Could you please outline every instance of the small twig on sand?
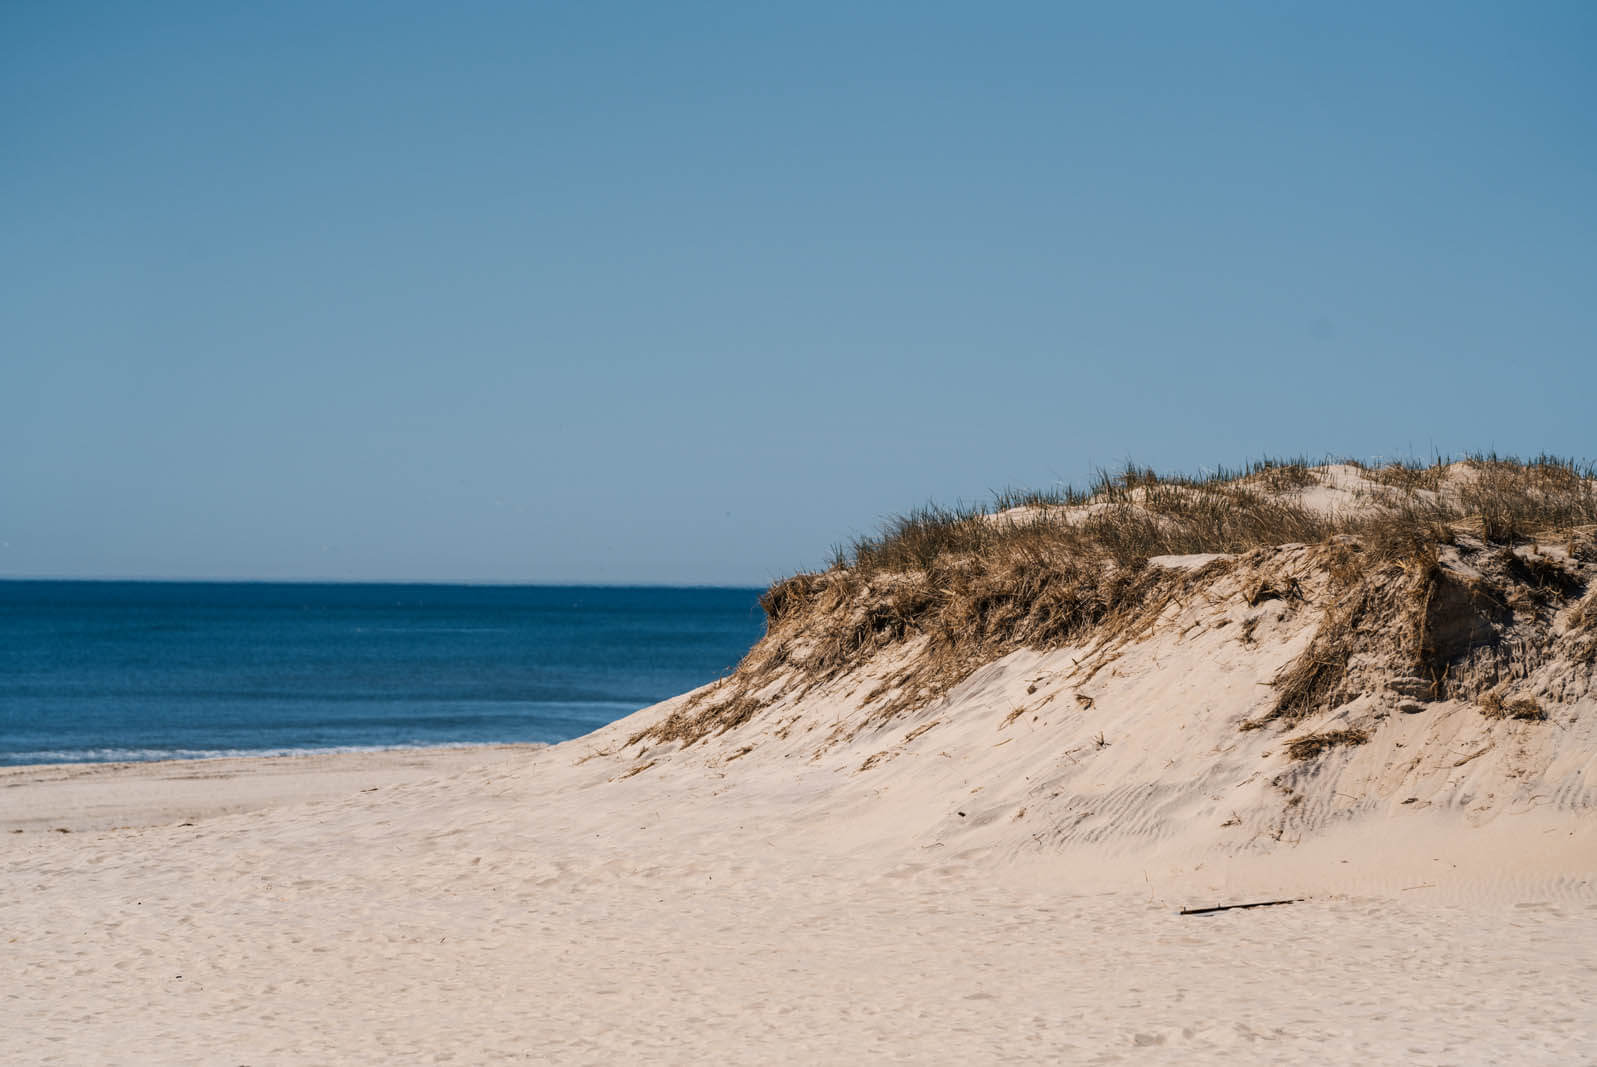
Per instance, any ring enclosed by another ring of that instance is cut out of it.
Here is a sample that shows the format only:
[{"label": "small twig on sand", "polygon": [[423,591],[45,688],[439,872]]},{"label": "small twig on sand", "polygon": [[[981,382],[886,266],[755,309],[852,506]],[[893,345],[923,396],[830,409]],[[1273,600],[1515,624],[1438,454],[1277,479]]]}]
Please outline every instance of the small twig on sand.
[{"label": "small twig on sand", "polygon": [[1238,904],[1220,905],[1198,908],[1185,908],[1180,910],[1179,915],[1192,915],[1207,914],[1230,910],[1248,909],[1289,904],[1299,902],[1305,897]]}]

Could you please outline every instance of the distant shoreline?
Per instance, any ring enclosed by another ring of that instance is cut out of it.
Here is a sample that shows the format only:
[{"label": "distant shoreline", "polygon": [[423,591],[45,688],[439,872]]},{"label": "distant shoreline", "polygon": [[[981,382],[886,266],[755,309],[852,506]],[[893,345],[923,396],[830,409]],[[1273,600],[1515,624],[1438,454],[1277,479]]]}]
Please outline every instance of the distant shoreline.
[{"label": "distant shoreline", "polygon": [[0,776],[18,770],[84,767],[108,768],[137,767],[161,764],[211,763],[223,760],[290,760],[329,756],[358,755],[377,753],[425,753],[478,749],[519,749],[534,750],[549,747],[548,742],[480,741],[442,743],[306,747],[302,748],[189,750],[152,750],[150,756],[94,759],[67,758],[26,762],[5,762],[5,757],[0,754]]}]

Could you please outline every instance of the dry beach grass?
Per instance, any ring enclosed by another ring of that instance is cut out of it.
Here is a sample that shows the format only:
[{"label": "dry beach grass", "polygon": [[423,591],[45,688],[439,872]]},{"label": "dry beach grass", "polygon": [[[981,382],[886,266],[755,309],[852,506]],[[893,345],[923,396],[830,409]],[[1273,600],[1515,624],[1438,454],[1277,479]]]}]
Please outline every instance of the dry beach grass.
[{"label": "dry beach grass", "polygon": [[[1265,463],[1200,479],[1162,477],[1134,466],[1082,493],[1000,493],[994,509],[923,509],[891,522],[879,537],[860,539],[825,572],[799,574],[773,587],[763,599],[770,632],[727,683],[634,739],[688,742],[744,724],[789,683],[813,687],[883,651],[919,639],[926,646],[876,701],[871,722],[925,705],[981,665],[1019,648],[1050,649],[1089,638],[1102,647],[1146,629],[1168,605],[1225,575],[1245,574],[1250,606],[1267,599],[1301,598],[1304,576],[1277,567],[1279,545],[1309,545],[1314,553],[1301,567],[1328,578],[1320,624],[1311,647],[1277,679],[1278,700],[1260,720],[1296,723],[1345,695],[1347,666],[1361,655],[1383,654],[1382,669],[1425,678],[1434,696],[1475,696],[1498,684],[1521,649],[1490,628],[1517,602],[1516,622],[1538,649],[1549,645],[1549,616],[1586,588],[1582,567],[1597,557],[1597,491],[1589,465],[1544,456],[1528,462],[1478,457],[1429,467]],[[1160,557],[1214,556],[1195,571],[1151,566]],[[1442,553],[1467,558],[1467,573],[1442,565]],[[1588,628],[1589,602],[1572,621]]]}]

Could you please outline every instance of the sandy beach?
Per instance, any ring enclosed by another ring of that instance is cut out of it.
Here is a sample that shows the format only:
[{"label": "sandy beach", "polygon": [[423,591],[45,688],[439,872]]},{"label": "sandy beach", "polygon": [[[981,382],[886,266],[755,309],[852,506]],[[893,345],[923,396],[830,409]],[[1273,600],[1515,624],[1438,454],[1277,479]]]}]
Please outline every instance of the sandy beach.
[{"label": "sandy beach", "polygon": [[[285,775],[284,760],[236,761],[200,780],[196,764],[94,768],[95,804],[83,803],[83,779],[57,767],[6,775],[2,1058],[11,1063],[650,1062],[1124,1062],[1158,1055],[1179,1062],[1588,1062],[1597,1056],[1597,1029],[1586,993],[1597,971],[1592,827],[1550,818],[1491,837],[1496,846],[1544,860],[1524,873],[1479,849],[1418,851],[1394,871],[1368,842],[1351,841],[1263,868],[1137,870],[1136,850],[1007,857],[965,845],[947,798],[903,790],[871,812],[871,794],[837,789],[837,767],[777,759],[740,774],[669,762],[623,779],[611,759],[582,759],[615,739],[613,735],[534,752],[460,750],[325,757]],[[1309,896],[1294,905],[1182,917],[1179,908],[1280,894]],[[923,803],[925,831],[891,847],[883,833]],[[1446,842],[1446,821],[1417,823],[1405,843]],[[207,782],[205,806],[172,793],[173,782]]]},{"label": "sandy beach", "polygon": [[170,825],[291,804],[312,805],[394,785],[429,779],[521,757],[544,746],[506,745],[400,749],[342,753],[313,753],[254,758],[223,758],[122,763],[87,763],[0,767],[0,832],[48,831],[76,832]]}]

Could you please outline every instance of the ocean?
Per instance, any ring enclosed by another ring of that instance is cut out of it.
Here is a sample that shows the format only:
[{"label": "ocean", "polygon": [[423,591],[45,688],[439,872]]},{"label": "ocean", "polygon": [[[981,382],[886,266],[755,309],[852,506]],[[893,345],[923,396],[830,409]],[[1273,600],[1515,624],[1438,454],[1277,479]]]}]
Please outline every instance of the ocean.
[{"label": "ocean", "polygon": [[755,589],[270,583],[0,581],[0,765],[165,759],[424,746],[567,740],[726,674],[764,631]]}]

